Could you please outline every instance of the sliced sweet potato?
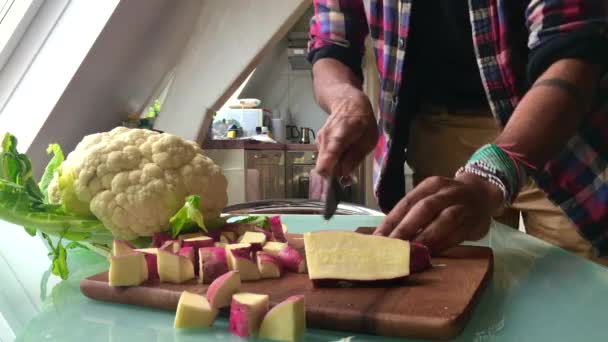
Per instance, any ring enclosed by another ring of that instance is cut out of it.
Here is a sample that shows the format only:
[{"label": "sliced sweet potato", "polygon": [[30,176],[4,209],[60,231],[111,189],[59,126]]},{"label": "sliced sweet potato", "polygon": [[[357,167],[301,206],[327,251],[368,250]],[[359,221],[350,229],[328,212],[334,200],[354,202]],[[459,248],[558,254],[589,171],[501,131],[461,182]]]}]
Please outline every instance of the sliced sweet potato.
[{"label": "sliced sweet potato", "polygon": [[260,277],[263,279],[274,278],[280,278],[282,271],[282,267],[280,263],[275,256],[264,252],[257,252],[257,260],[258,269],[260,273]]},{"label": "sliced sweet potato", "polygon": [[233,294],[237,293],[240,289],[241,283],[240,277],[238,271],[229,271],[212,282],[207,291],[207,298],[212,307],[219,309],[230,305]]},{"label": "sliced sweet potato", "polygon": [[212,247],[199,248],[199,278],[203,284],[211,284],[216,279],[229,271],[225,248]]},{"label": "sliced sweet potato", "polygon": [[174,323],[174,328],[189,328],[210,327],[213,323],[217,315],[218,311],[212,307],[205,297],[185,291],[181,295],[179,300]]},{"label": "sliced sweet potato", "polygon": [[278,341],[292,342],[301,339],[304,335],[306,327],[306,315],[304,299],[303,295],[297,295],[288,298],[271,309],[265,316],[260,327],[259,334],[260,338]]},{"label": "sliced sweet potato", "polygon": [[228,266],[230,270],[234,270],[239,272],[242,281],[255,280],[260,279],[260,274],[257,266],[252,257],[252,246],[249,244],[232,244],[226,246],[226,253],[228,261]]},{"label": "sliced sweet potato", "polygon": [[271,230],[274,238],[274,240],[281,242],[286,242],[287,241],[281,220],[280,216],[274,216],[269,218]]},{"label": "sliced sweet potato", "polygon": [[410,242],[392,238],[341,231],[323,231],[304,234],[305,249],[309,276],[311,280],[318,280],[329,279],[338,280],[369,281],[397,279],[407,277],[410,273]]},{"label": "sliced sweet potato", "polygon": [[268,311],[269,303],[269,296],[265,295],[249,293],[238,293],[233,295],[230,313],[229,324],[229,331],[233,334],[245,338],[256,335],[258,331],[263,318]]}]

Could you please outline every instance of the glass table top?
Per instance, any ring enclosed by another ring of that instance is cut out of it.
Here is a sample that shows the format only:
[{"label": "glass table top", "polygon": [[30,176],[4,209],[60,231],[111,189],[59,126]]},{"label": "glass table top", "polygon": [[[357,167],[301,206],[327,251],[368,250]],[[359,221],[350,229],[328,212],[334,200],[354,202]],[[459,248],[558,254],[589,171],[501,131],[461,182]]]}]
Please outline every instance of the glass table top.
[{"label": "glass table top", "polygon": [[[456,341],[608,341],[605,310],[608,306],[608,273],[606,269],[517,231],[495,223],[487,237],[475,244],[490,246],[494,252],[494,275],[479,301],[469,322]],[[71,273],[68,280],[62,281],[48,272],[49,261],[46,248],[39,238],[29,236],[21,229],[0,221],[0,229],[6,233],[0,244],[0,341],[88,341],[241,341],[228,333],[226,319],[219,319],[212,329],[181,331],[173,330],[173,312],[93,301],[83,296],[78,289],[81,278],[106,270],[109,264],[103,257],[86,250],[78,249],[70,251],[69,260]],[[370,216],[338,216],[327,222],[318,216],[287,215],[282,218],[289,227],[290,232],[297,233],[322,229],[340,229],[351,230],[361,226],[375,226],[383,218]],[[305,341],[336,341],[349,338],[353,341],[390,341],[394,339],[334,331],[308,329]]]}]

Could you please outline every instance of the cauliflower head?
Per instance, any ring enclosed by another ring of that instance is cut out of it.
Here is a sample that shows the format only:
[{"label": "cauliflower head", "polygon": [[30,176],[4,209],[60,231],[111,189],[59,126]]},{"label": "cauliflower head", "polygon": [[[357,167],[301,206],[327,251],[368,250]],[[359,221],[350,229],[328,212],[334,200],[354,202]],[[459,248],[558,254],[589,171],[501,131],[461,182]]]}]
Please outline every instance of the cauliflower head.
[{"label": "cauliflower head", "polygon": [[227,181],[220,169],[212,160],[202,154],[202,149],[195,143],[173,135],[148,130],[119,127],[109,132],[93,134],[85,137],[69,155],[59,168],[49,186],[48,193],[50,203],[61,203],[67,211],[84,216],[95,215],[117,238],[131,240],[140,236],[151,236],[155,233],[169,229],[169,219],[179,210],[188,195],[200,195],[200,209],[206,220],[217,218],[227,203]]}]

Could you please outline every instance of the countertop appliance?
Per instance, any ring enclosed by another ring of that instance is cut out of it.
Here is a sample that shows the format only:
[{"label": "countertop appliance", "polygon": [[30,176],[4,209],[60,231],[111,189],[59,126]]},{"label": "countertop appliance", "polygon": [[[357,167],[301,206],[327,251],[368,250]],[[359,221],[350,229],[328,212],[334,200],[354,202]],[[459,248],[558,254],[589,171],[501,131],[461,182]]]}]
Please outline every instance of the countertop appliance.
[{"label": "countertop appliance", "polygon": [[300,131],[297,126],[291,125],[287,125],[286,128],[286,139],[290,141],[295,141],[301,137]]},{"label": "countertop appliance", "polygon": [[244,137],[256,135],[256,127],[261,127],[265,125],[264,120],[264,113],[263,109],[257,108],[239,108],[237,109],[229,108],[218,112],[214,120],[214,122],[225,120],[230,123],[236,121],[242,129],[242,133]]},{"label": "countertop appliance", "polygon": [[[303,144],[310,144],[315,142],[316,138],[316,136],[314,132],[311,128],[303,127],[302,127],[300,132],[301,134],[300,143]],[[312,136],[312,141],[311,138],[311,134]]]}]

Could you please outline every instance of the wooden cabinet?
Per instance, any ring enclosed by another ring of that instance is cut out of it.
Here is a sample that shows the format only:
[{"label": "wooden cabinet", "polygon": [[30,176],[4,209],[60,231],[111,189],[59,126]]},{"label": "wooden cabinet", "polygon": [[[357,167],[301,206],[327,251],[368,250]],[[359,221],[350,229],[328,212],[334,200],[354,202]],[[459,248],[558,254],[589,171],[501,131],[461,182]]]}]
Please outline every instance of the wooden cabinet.
[{"label": "wooden cabinet", "polygon": [[257,150],[235,149],[207,149],[203,152],[214,161],[217,165],[221,166],[228,181],[228,205],[260,200],[275,199],[281,199],[285,198],[285,151],[281,150]]},{"label": "wooden cabinet", "polygon": [[[317,153],[314,149],[303,147],[290,147],[286,149],[279,149],[281,145],[274,149],[247,149],[246,144],[239,148],[221,148],[219,143],[217,149],[204,149],[205,155],[213,159],[215,163],[222,167],[224,174],[228,180],[228,204],[230,205],[260,200],[285,199],[307,199],[311,178],[310,173],[315,167]],[[344,201],[359,204],[365,203],[365,170],[363,164],[354,172],[357,179],[356,184],[345,191]]]},{"label": "wooden cabinet", "polygon": [[245,149],[205,149],[204,154],[212,159],[218,165],[223,168],[223,172],[228,181],[228,205],[231,205],[246,202],[245,192],[246,184],[245,155]]},{"label": "wooden cabinet", "polygon": [[308,198],[309,188],[311,180],[310,173],[315,167],[317,152],[309,151],[286,151],[286,194],[287,198]]},{"label": "wooden cabinet", "polygon": [[247,201],[274,199],[281,199],[285,198],[285,151],[268,150],[245,150],[246,160],[245,164],[246,172],[246,193],[245,197]]}]

